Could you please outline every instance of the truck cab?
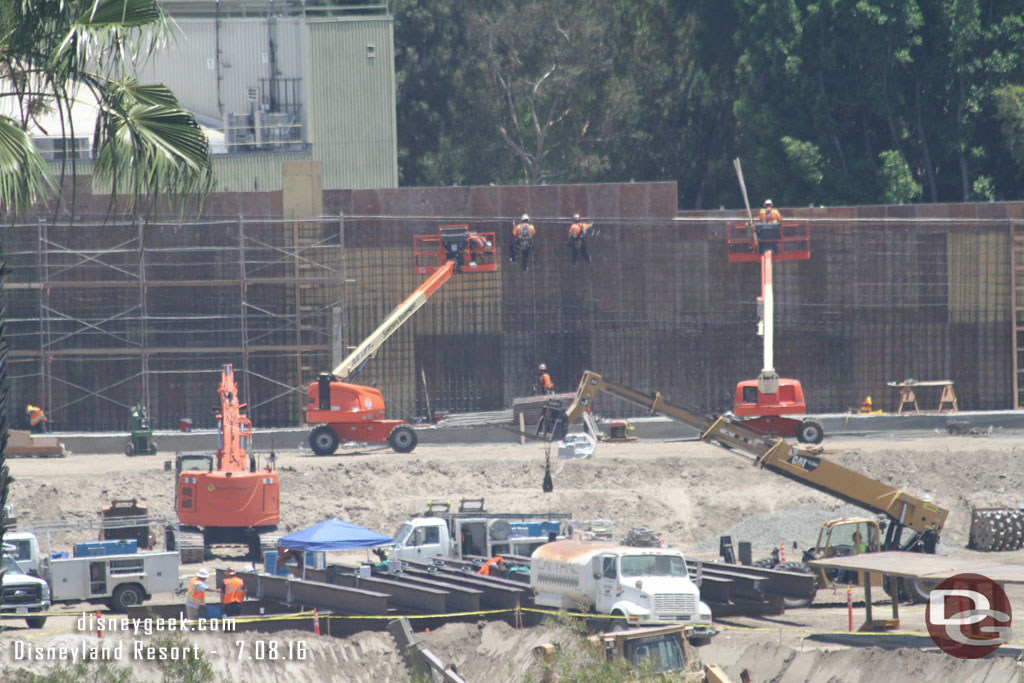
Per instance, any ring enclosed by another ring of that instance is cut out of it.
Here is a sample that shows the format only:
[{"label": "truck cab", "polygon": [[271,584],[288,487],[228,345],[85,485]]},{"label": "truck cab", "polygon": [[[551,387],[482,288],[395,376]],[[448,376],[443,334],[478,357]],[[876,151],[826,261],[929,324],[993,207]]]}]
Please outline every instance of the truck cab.
[{"label": "truck cab", "polygon": [[[45,624],[51,603],[49,586],[43,579],[26,574],[11,555],[6,552],[3,557],[2,596],[0,603],[0,613],[6,617],[13,616],[24,617],[29,628],[42,628]],[[13,546],[5,542],[4,551],[12,550]]]},{"label": "truck cab", "polygon": [[679,622],[692,627],[692,636],[699,640],[715,634],[711,622],[711,610],[700,598],[699,588],[690,578],[683,553],[665,548],[637,548],[606,543],[571,541],[558,541],[540,546],[532,555],[530,583],[535,593],[535,604],[559,609],[588,610],[611,616],[609,628],[621,628],[655,622]]},{"label": "truck cab", "polygon": [[37,537],[33,533],[8,531],[4,535],[3,539],[5,546],[10,546],[8,553],[22,571],[22,572],[32,576],[40,576],[40,550]]}]

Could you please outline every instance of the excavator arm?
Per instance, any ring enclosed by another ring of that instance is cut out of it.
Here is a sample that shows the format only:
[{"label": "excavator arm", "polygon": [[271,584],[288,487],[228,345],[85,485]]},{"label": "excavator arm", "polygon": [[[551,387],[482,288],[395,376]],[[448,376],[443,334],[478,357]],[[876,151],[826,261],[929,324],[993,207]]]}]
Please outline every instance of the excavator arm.
[{"label": "excavator arm", "polygon": [[537,436],[547,441],[562,440],[571,425],[590,409],[595,395],[603,392],[643,407],[652,415],[663,415],[699,430],[701,440],[746,456],[752,463],[876,513],[886,515],[892,522],[888,530],[887,543],[891,549],[901,544],[900,533],[904,527],[916,533],[903,547],[912,546],[920,542],[928,552],[933,552],[949,511],[930,502],[851,470],[802,448],[792,446],[783,439],[769,438],[744,426],[741,422],[724,416],[708,417],[667,401],[660,393],[640,391],[607,381],[593,371],[585,371],[572,402],[564,411],[552,405],[545,408],[538,426]]},{"label": "excavator arm", "polygon": [[346,381],[351,379],[368,359],[373,356],[382,344],[410,319],[442,285],[450,279],[455,270],[456,264],[454,260],[447,261],[391,312],[373,332],[365,339],[331,372],[337,380]]}]

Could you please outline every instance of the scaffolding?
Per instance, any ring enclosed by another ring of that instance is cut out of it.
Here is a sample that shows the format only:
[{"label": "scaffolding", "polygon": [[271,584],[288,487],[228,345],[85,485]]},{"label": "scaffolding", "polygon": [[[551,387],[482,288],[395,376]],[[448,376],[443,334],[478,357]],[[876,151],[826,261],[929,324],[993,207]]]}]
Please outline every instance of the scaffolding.
[{"label": "scaffolding", "polygon": [[[729,409],[735,382],[757,376],[762,346],[756,335],[760,269],[727,263],[727,217],[595,221],[591,263],[572,264],[565,220],[536,219],[537,239],[530,271],[508,261],[512,221],[461,217],[338,217],[303,220],[231,218],[192,222],[40,219],[9,225],[1,234],[8,271],[4,289],[12,405],[41,404],[58,431],[127,430],[130,406],[142,400],[158,429],[174,428],[186,417],[198,428],[212,428],[219,368],[232,362],[256,428],[302,425],[308,384],[332,367],[423,280],[413,266],[413,238],[454,222],[497,235],[498,271],[454,278],[387,342],[354,381],[382,389],[390,416],[411,419],[431,413],[498,410],[531,391],[538,363],[546,362],[559,389],[572,389],[587,367],[627,384],[656,389],[678,401],[717,413]],[[1017,407],[1020,371],[1019,260],[1010,253],[1021,223],[994,219],[850,219],[811,216],[811,259],[779,267],[776,274],[776,368],[803,383],[809,412],[845,411],[872,394],[876,406],[895,410],[898,395],[885,387],[891,380],[953,380],[962,408],[985,409]]]}]

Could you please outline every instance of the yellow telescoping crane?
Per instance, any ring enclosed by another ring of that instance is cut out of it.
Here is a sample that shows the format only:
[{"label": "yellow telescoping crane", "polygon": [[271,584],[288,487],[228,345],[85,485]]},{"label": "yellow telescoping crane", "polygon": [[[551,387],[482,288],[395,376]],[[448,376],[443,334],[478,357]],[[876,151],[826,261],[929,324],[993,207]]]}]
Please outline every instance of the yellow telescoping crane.
[{"label": "yellow telescoping crane", "polygon": [[[555,401],[545,407],[537,429],[537,437],[549,442],[562,440],[572,424],[591,408],[594,397],[602,392],[643,407],[651,414],[663,415],[699,430],[701,440],[723,447],[746,457],[754,464],[886,517],[888,522],[881,550],[898,550],[934,553],[949,511],[928,501],[844,467],[808,450],[791,445],[783,439],[768,437],[745,426],[742,421],[723,416],[707,417],[669,402],[659,392],[644,392],[607,381],[600,375],[589,370],[584,373],[572,403],[563,411]],[[903,539],[904,529],[910,532],[909,538]]]}]

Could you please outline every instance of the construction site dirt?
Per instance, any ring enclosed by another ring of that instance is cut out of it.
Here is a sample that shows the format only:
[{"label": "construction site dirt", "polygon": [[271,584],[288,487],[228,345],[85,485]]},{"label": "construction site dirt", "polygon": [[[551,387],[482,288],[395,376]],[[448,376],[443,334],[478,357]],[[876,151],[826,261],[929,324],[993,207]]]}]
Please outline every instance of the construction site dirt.
[{"label": "construction site dirt", "polygon": [[[399,455],[389,449],[341,450],[330,457],[295,451],[277,451],[282,500],[280,534],[285,534],[334,516],[391,535],[406,520],[423,512],[428,502],[481,496],[493,512],[568,512],[576,519],[609,519],[620,538],[633,526],[646,526],[691,557],[715,560],[719,535],[738,529],[761,537],[733,537],[733,542],[751,541],[755,560],[783,543],[794,556],[816,540],[816,528],[829,519],[851,513],[847,503],[755,466],[723,449],[693,441],[645,442],[640,432],[637,443],[600,443],[593,459],[554,460],[554,492],[542,493],[544,444],[461,446],[421,445],[413,454]],[[893,680],[1011,681],[1020,678],[1020,643],[1012,642],[980,661],[959,660],[939,652],[928,638],[923,605],[900,607],[900,633],[849,637],[846,589],[820,591],[812,607],[787,610],[784,616],[717,620],[724,630],[698,652],[704,661],[720,665],[736,681],[744,668],[757,680]],[[966,549],[972,508],[1014,506],[1023,501],[1024,474],[1018,466],[1020,434],[1000,429],[988,435],[960,436],[926,432],[829,439],[823,444],[829,460],[932,501],[950,510],[937,553],[1024,563],[1024,551],[979,554]],[[163,469],[171,453],[148,458],[79,454],[61,459],[20,459],[9,463],[14,480],[9,498],[20,523],[93,519],[112,498],[136,497],[156,516],[174,517],[174,474]],[[368,632],[345,638],[319,637],[308,631],[280,631],[266,638],[307,642],[307,658],[302,661],[250,661],[238,666],[236,640],[257,641],[260,634],[186,634],[207,652],[216,673],[228,680],[278,680],[283,676],[316,680],[402,680],[408,674],[398,649],[387,632]],[[516,630],[502,622],[450,624],[421,635],[421,642],[471,680],[520,681],[541,671],[532,656],[533,647],[554,637],[547,626]],[[75,616],[52,617],[41,631],[27,630],[19,620],[5,621],[0,638],[0,666],[48,671],[62,662],[15,660],[13,641],[30,637],[35,646],[94,638],[75,629]],[[241,546],[205,563],[210,568],[246,565]],[[863,591],[854,587],[855,627],[864,621]],[[1012,604],[1022,605],[1024,587],[1006,586]],[[87,539],[53,536],[54,550]],[[875,590],[876,614],[887,612],[884,593]],[[328,562],[359,560],[359,555],[328,556]],[[784,525],[751,522],[775,517],[789,521]],[[201,565],[187,565],[181,571],[191,575]],[[153,598],[167,602],[182,598],[169,595]]]}]

